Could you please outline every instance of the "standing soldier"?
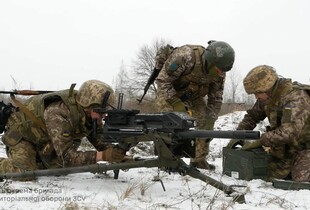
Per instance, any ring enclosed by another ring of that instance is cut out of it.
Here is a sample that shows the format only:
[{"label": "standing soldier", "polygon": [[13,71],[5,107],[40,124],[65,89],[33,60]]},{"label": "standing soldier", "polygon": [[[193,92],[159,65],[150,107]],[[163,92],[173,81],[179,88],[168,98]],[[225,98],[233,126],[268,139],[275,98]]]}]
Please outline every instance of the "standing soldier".
[{"label": "standing soldier", "polygon": [[[212,130],[221,107],[224,84],[226,72],[232,69],[235,57],[235,53],[232,47],[224,41],[209,41],[207,48],[197,45],[185,45],[174,49],[164,63],[156,80],[158,88],[156,101],[159,111],[167,111],[190,112],[197,121],[197,128],[204,129]],[[191,158],[191,165],[199,168],[208,169],[214,169],[214,166],[209,164],[206,160],[209,148],[209,144],[212,139],[196,139],[196,151],[195,157]],[[203,98],[208,95],[207,104]]]},{"label": "standing soldier", "polygon": [[[37,95],[30,98],[10,115],[2,141],[6,145],[8,153],[8,158],[4,159],[0,159],[0,173],[17,172],[46,168],[53,168],[85,165],[95,163],[98,161],[105,160],[115,162],[122,160],[125,154],[122,149],[103,144],[97,140],[91,138],[92,122],[95,118],[99,126],[102,121],[102,116],[92,111],[95,108],[104,108],[102,104],[105,93],[111,93],[109,98],[107,104],[113,104],[114,100],[112,88],[103,82],[96,80],[90,80],[83,83],[78,91],[74,90],[73,87],[67,90],[59,91],[41,95]],[[88,137],[91,142],[99,151],[77,151],[83,137]]]},{"label": "standing soldier", "polygon": [[310,181],[310,90],[310,86],[300,84],[289,79],[279,77],[273,67],[265,65],[261,65],[254,68],[248,73],[243,82],[245,90],[249,94],[254,94],[257,100],[253,107],[250,109],[239,124],[237,130],[253,130],[259,122],[264,120],[267,116],[271,127],[261,136],[260,140],[250,143],[245,143],[233,139],[228,145],[231,149],[236,144],[244,144],[242,148],[244,150],[263,146],[270,154],[268,162],[269,178],[292,179],[295,181]]}]

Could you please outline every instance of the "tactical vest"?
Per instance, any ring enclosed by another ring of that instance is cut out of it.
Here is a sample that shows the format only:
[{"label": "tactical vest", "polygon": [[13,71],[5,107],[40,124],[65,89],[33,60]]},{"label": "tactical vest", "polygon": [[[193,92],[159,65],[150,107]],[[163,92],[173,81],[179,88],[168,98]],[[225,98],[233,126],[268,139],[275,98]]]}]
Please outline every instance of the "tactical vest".
[{"label": "tactical vest", "polygon": [[201,46],[197,45],[185,45],[190,47],[193,51],[192,56],[194,59],[195,63],[192,69],[188,71],[184,72],[184,74],[178,79],[173,83],[173,85],[177,92],[178,97],[183,97],[181,96],[188,93],[192,94],[190,99],[194,99],[198,98],[203,97],[208,94],[208,90],[210,82],[216,78],[206,74],[205,69],[205,63],[202,56],[205,51],[205,48]]},{"label": "tactical vest", "polygon": [[299,83],[295,81],[295,82],[292,83],[294,89],[298,89],[306,91],[309,96],[310,96],[310,85]]},{"label": "tactical vest", "polygon": [[[82,117],[84,117],[83,110],[76,104],[75,97],[77,91],[70,89],[67,90],[59,91],[41,95],[34,96],[28,99],[24,104],[28,110],[33,113],[35,117],[44,122],[43,117],[45,108],[51,103],[59,101],[63,101],[70,111],[71,118],[74,124],[73,127],[75,128],[74,135],[81,137],[85,136],[87,130],[85,126],[81,124],[82,120]],[[46,130],[37,124],[24,113],[20,111],[17,113],[19,120],[19,125],[14,125],[14,128],[12,130],[17,128],[18,132],[11,131],[13,132],[17,139],[15,139],[17,142],[23,138],[28,141],[32,142],[39,149],[43,147],[47,143],[51,141],[47,134]],[[7,132],[10,133],[10,130]]]},{"label": "tactical vest", "polygon": [[[266,113],[272,129],[274,129],[280,126],[284,116],[284,119],[286,114],[287,113],[283,113],[283,110],[281,106],[280,108],[280,98],[281,98],[295,90],[305,90],[300,86],[296,85],[296,83],[292,83],[290,79],[279,79],[276,84],[276,85],[272,94],[271,101],[264,107],[265,109],[265,113]],[[301,146],[303,147],[310,142],[310,119],[309,117],[304,128],[303,133],[298,142],[293,142],[292,146],[297,147]]]},{"label": "tactical vest", "polygon": [[264,108],[270,124],[272,130],[280,126],[283,113],[282,112],[282,107],[280,107],[280,98],[281,98],[286,95],[293,90],[292,84],[291,84],[290,80],[287,80],[281,79],[279,80],[278,80],[272,93],[271,100],[266,104]]},{"label": "tactical vest", "polygon": [[[310,150],[310,115],[309,117],[306,124],[304,128],[304,132],[300,140],[301,143],[305,145],[302,146]],[[295,89],[302,90],[306,91],[310,98],[310,85],[302,84],[297,82],[294,82],[292,83],[294,91]],[[310,110],[310,107],[309,108]]]},{"label": "tactical vest", "polygon": [[[290,81],[282,79],[281,79],[277,81],[272,93],[271,99],[264,107],[264,109],[271,127],[271,130],[273,130],[280,126],[283,113],[282,111],[282,107],[280,107],[280,98],[292,91],[292,86],[290,82]],[[295,146],[290,148],[290,149],[294,148],[294,149],[289,152],[286,147],[285,145],[280,145],[274,146],[274,144],[271,148],[270,153],[273,156],[279,159],[286,159],[291,157],[295,151]]]}]

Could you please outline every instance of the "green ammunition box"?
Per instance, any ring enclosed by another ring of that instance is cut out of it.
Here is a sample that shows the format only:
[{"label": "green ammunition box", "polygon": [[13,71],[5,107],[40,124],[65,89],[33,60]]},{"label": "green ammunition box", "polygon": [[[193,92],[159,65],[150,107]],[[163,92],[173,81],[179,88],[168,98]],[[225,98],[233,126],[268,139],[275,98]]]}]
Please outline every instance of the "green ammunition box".
[{"label": "green ammunition box", "polygon": [[245,180],[260,179],[267,179],[267,155],[263,149],[255,149],[248,151],[244,151],[240,149],[232,149],[224,147],[223,150],[223,174],[239,179]]}]

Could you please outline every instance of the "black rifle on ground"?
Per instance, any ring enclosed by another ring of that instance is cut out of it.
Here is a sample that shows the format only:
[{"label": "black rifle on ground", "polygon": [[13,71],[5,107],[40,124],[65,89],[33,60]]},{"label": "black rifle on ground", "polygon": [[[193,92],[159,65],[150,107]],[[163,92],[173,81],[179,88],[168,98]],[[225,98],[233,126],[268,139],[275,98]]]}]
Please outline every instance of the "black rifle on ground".
[{"label": "black rifle on ground", "polygon": [[[98,109],[97,112],[107,114],[103,128],[97,128],[94,135],[101,139],[107,143],[116,143],[126,150],[140,142],[145,141],[152,141],[154,145],[156,157],[148,159],[139,159],[135,161],[131,161],[118,163],[102,164],[96,164],[78,167],[63,168],[43,170],[29,171],[18,173],[12,173],[0,174],[0,179],[21,178],[44,176],[63,175],[67,174],[84,172],[101,173],[111,170],[118,171],[116,170],[145,167],[149,168],[153,167],[157,167],[168,172],[177,172],[182,175],[188,175],[201,180],[221,190],[228,195],[232,196],[234,200],[241,203],[245,202],[244,194],[237,192],[233,186],[226,185],[223,183],[203,174],[197,169],[185,163],[182,159],[184,157],[195,157],[195,138],[218,138],[241,139],[258,139],[261,133],[254,131],[226,131],[194,130],[194,120],[185,113],[177,113],[173,112],[149,114],[139,114],[139,110],[133,110],[113,109],[115,110]],[[114,178],[119,178],[117,174]]]}]

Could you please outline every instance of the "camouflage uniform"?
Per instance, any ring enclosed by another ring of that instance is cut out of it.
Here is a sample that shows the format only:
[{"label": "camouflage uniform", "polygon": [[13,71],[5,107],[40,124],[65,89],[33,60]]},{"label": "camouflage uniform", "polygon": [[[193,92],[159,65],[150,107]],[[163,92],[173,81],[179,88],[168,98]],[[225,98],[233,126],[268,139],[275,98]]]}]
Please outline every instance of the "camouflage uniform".
[{"label": "camouflage uniform", "polygon": [[263,145],[271,148],[269,163],[269,176],[276,178],[289,178],[290,174],[293,180],[298,181],[310,181],[310,102],[310,98],[306,91],[301,89],[293,84],[290,79],[279,78],[273,87],[270,99],[264,103],[258,100],[257,100],[255,104],[247,113],[238,127],[239,130],[251,130],[255,128],[257,123],[263,120],[267,117],[270,123],[271,130],[263,134],[262,135],[260,140]]},{"label": "camouflage uniform", "polygon": [[[220,77],[216,74],[206,74],[205,67],[205,63],[202,55],[205,49],[205,47],[193,45],[187,45],[177,48],[173,51],[164,64],[156,80],[158,88],[157,93],[156,103],[159,111],[174,111],[172,104],[174,100],[179,99],[186,105],[186,109],[191,112],[193,117],[197,120],[197,127],[201,129],[213,129],[214,122],[218,118],[218,114],[221,108],[223,91],[225,76],[224,72]],[[209,142],[204,139],[196,139],[196,155],[195,159],[205,159],[205,157],[208,153],[209,147]],[[208,95],[207,104],[203,98]]]},{"label": "camouflage uniform", "polygon": [[[59,167],[78,166],[88,164],[96,163],[96,151],[86,151],[88,152],[77,151],[81,141],[81,138],[89,135],[91,128],[91,119],[87,119],[85,113],[80,105],[76,103],[75,99],[77,91],[64,90],[55,93],[33,96],[26,101],[25,106],[35,115],[37,119],[42,120],[43,126],[37,124],[24,113],[20,111],[12,113],[7,124],[7,128],[2,140],[7,147],[8,153],[8,158],[0,161],[0,173],[11,172],[19,172],[27,170],[32,170],[40,168],[50,168]],[[102,150],[104,145],[100,145],[97,141],[93,141],[94,146],[98,149]]]}]

